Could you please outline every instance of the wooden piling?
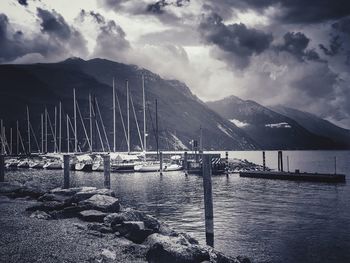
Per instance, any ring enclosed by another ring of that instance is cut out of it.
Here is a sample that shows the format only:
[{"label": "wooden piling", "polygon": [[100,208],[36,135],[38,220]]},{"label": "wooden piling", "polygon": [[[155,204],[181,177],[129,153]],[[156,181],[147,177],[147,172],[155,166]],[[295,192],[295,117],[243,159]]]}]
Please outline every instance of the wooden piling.
[{"label": "wooden piling", "polygon": [[212,174],[211,167],[211,155],[206,154],[202,154],[202,172],[203,178],[204,194],[205,214],[205,218],[206,240],[206,244],[212,247],[214,247],[214,234],[213,213],[212,187],[211,174]]},{"label": "wooden piling", "polygon": [[5,180],[5,157],[2,153],[0,156],[0,182],[4,182]]},{"label": "wooden piling", "polygon": [[160,163],[160,175],[164,174],[163,173],[163,152],[161,152],[159,153]]},{"label": "wooden piling", "polygon": [[282,171],[283,173],[283,158],[282,151],[278,151],[278,171]]},{"label": "wooden piling", "polygon": [[189,174],[187,173],[188,165],[188,154],[189,153],[185,152],[184,153],[183,168],[185,172],[185,175]]},{"label": "wooden piling", "polygon": [[229,166],[228,157],[228,153],[226,150],[225,155],[225,172],[227,178],[229,175]]},{"label": "wooden piling", "polygon": [[263,160],[263,171],[267,170],[266,169],[266,156],[265,151],[262,152]]},{"label": "wooden piling", "polygon": [[64,171],[64,183],[63,188],[66,189],[70,188],[70,155],[63,155]]},{"label": "wooden piling", "polygon": [[110,156],[111,155],[107,154],[103,156],[104,166],[104,187],[108,189],[112,188],[111,187],[110,180]]}]

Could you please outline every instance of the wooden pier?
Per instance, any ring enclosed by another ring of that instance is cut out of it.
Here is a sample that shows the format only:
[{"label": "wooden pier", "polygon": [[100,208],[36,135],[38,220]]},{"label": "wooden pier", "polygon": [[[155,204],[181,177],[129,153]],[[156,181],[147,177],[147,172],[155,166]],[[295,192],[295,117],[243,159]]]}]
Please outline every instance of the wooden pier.
[{"label": "wooden pier", "polygon": [[314,173],[300,172],[297,170],[294,172],[272,171],[253,171],[241,172],[239,173],[240,177],[258,178],[269,179],[285,180],[300,181],[323,182],[330,183],[346,183],[346,178],[344,174],[332,174]]}]

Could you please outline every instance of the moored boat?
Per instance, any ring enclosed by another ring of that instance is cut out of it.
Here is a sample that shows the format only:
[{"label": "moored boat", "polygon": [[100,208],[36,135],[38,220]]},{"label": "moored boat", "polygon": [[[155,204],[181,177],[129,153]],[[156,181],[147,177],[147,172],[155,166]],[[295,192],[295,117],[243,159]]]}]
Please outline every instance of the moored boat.
[{"label": "moored boat", "polygon": [[159,161],[155,161],[153,162],[145,162],[134,166],[134,170],[137,172],[155,172],[160,171],[160,163]]},{"label": "moored boat", "polygon": [[137,155],[119,154],[115,154],[111,153],[111,171],[114,172],[130,172],[134,171],[134,167],[139,164],[141,163],[141,161]]},{"label": "moored boat", "polygon": [[33,160],[29,162],[29,168],[36,169],[43,169],[46,162],[43,160]]},{"label": "moored boat", "polygon": [[85,154],[86,155],[80,155],[76,156],[75,170],[78,171],[92,171],[93,161],[91,157],[89,155]]},{"label": "moored boat", "polygon": [[23,159],[25,160],[21,160],[18,164],[17,167],[20,168],[29,168],[29,160],[27,159]]},{"label": "moored boat", "polygon": [[10,168],[14,169],[12,168],[17,168],[18,163],[19,165],[19,160],[17,159],[13,159],[15,158],[7,160],[5,162],[5,167],[8,169],[12,169]]},{"label": "moored boat", "polygon": [[55,159],[53,160],[49,160],[48,163],[47,161],[43,167],[45,169],[53,170],[62,169],[62,167],[63,163],[61,159]]}]

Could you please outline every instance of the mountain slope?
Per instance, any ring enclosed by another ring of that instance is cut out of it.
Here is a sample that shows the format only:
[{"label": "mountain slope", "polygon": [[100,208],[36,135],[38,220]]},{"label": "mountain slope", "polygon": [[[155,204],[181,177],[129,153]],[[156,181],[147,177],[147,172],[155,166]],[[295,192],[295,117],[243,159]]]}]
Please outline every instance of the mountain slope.
[{"label": "mountain slope", "polygon": [[[191,148],[190,141],[198,138],[199,130],[202,126],[203,134],[203,144],[205,149],[254,149],[258,146],[246,133],[227,120],[218,115],[191,93],[187,86],[180,82],[172,80],[165,80],[149,71],[130,65],[123,64],[101,59],[95,59],[87,61],[77,58],[73,58],[62,62],[49,64],[13,65],[0,65],[0,78],[2,82],[0,93],[0,118],[4,119],[6,127],[15,127],[15,120],[19,120],[22,137],[27,140],[26,133],[25,105],[29,106],[32,125],[38,138],[40,133],[40,115],[47,106],[51,121],[54,128],[54,107],[62,100],[64,115],[68,114],[73,119],[73,89],[76,89],[78,104],[88,131],[89,120],[88,97],[90,93],[97,98],[104,124],[106,128],[109,144],[113,143],[112,82],[112,78],[116,76],[116,86],[125,125],[126,125],[126,95],[125,80],[128,79],[130,90],[135,108],[135,113],[139,122],[141,133],[143,128],[142,117],[142,86],[141,75],[145,76],[146,97],[148,107],[147,114],[148,150],[155,149],[155,100],[158,99],[158,114],[160,145],[160,149],[165,150],[177,148]],[[131,140],[131,149],[135,150],[141,147],[133,112],[131,107],[130,114]],[[119,111],[117,111],[117,150],[127,150],[126,141]],[[79,144],[83,149],[87,149],[87,142],[79,116],[78,123]],[[96,150],[102,148],[95,128],[93,144]],[[63,134],[63,150],[66,150],[66,120],[64,117]],[[53,137],[49,128],[49,149],[53,148]]]},{"label": "mountain slope", "polygon": [[350,149],[350,130],[339,127],[326,120],[320,118],[313,114],[286,107],[279,105],[277,106],[271,107],[271,109],[277,112],[295,120],[301,125],[311,132],[318,135],[330,138],[335,142],[340,145],[340,149]]},{"label": "mountain slope", "polygon": [[329,149],[338,148],[338,144],[330,139],[313,133],[307,130],[294,120],[261,105],[253,101],[247,100],[243,100],[233,95],[222,100],[210,102],[206,103],[209,107],[218,113],[223,117],[231,121],[241,127],[246,132],[265,149]]}]

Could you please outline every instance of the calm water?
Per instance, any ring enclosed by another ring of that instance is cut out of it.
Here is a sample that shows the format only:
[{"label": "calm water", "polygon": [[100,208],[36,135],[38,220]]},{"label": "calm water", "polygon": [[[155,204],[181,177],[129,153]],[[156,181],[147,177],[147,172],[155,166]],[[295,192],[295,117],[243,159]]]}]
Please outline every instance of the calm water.
[{"label": "calm water", "polygon": [[[294,182],[246,178],[241,178],[237,175],[213,177],[215,247],[219,250],[231,255],[246,255],[256,262],[350,262],[350,184],[333,185],[322,183]],[[111,174],[111,185],[124,204],[147,212],[166,222],[177,230],[188,232],[205,244],[202,177],[191,175],[186,177],[182,172],[173,172],[162,175],[151,173]],[[287,170],[286,157],[289,156],[289,170],[298,169],[311,172],[334,172],[334,156],[337,156],[337,172],[350,175],[350,151],[289,151],[284,151],[285,166]],[[39,183],[48,187],[61,186],[63,171],[20,170],[22,171],[7,172],[8,179],[35,184]],[[79,185],[103,187],[103,173],[93,173],[72,172],[73,185]],[[241,158],[262,164],[262,152],[230,152],[229,157]],[[277,165],[277,152],[266,152],[266,165],[275,169]]]}]

